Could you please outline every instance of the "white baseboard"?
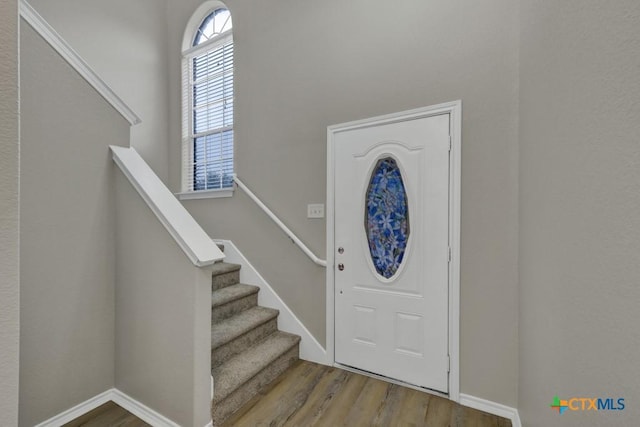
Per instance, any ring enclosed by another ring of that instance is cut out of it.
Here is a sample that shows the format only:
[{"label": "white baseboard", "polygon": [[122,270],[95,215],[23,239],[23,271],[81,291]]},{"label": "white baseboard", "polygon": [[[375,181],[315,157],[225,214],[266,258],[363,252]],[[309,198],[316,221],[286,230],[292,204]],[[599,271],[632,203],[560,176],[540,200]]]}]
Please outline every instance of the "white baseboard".
[{"label": "white baseboard", "polygon": [[[81,416],[106,403],[112,401],[147,423],[155,427],[181,427],[176,423],[117,389],[112,388],[77,405],[37,425],[36,427],[59,427]],[[211,427],[213,423],[209,422],[205,427]]]},{"label": "white baseboard", "polygon": [[461,393],[459,403],[464,406],[479,410],[505,418],[510,419],[512,423],[512,427],[521,427],[521,422],[519,416],[518,410],[514,408],[473,396]]},{"label": "white baseboard", "polygon": [[283,331],[301,336],[300,349],[300,358],[306,360],[322,364],[329,365],[326,351],[313,336],[304,325],[277,294],[264,278],[260,274],[232,242],[228,240],[214,240],[225,246],[225,261],[231,263],[239,264],[243,266],[240,272],[242,282],[254,285],[260,287],[258,298],[259,305],[270,308],[278,309],[280,312],[278,319],[278,328]]},{"label": "white baseboard", "polygon": [[126,394],[116,389],[112,389],[112,401],[147,423],[155,427],[180,427],[178,424],[169,419],[152,409],[132,398]]},{"label": "white baseboard", "polygon": [[20,15],[78,74],[82,77],[108,102],[133,126],[141,122],[141,120],[133,111],[113,90],[87,63],[49,24],[26,0],[21,0],[19,4]]},{"label": "white baseboard", "polygon": [[113,388],[97,395],[41,423],[40,423],[34,427],[58,427],[63,425],[112,400],[111,398]]}]

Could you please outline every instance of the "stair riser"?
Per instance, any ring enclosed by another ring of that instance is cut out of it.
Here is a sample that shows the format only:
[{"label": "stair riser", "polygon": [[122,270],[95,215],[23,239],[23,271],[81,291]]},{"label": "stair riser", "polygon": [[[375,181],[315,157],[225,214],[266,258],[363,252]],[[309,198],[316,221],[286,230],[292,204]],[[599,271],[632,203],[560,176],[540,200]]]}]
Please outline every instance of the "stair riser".
[{"label": "stair riser", "polygon": [[212,277],[212,291],[214,291],[229,286],[236,284],[240,282],[240,274],[239,270],[216,275]]},{"label": "stair riser", "polygon": [[212,369],[220,365],[232,357],[246,350],[277,330],[277,319],[273,318],[231,341],[211,351],[211,359]]},{"label": "stair riser", "polygon": [[212,308],[212,324],[221,321],[253,307],[257,306],[258,295],[255,293],[219,306]]},{"label": "stair riser", "polygon": [[299,349],[299,345],[296,344],[259,373],[237,389],[223,400],[212,405],[212,414],[213,426],[217,426],[221,425],[223,421],[259,392],[265,386],[274,380],[294,363],[298,360]]}]

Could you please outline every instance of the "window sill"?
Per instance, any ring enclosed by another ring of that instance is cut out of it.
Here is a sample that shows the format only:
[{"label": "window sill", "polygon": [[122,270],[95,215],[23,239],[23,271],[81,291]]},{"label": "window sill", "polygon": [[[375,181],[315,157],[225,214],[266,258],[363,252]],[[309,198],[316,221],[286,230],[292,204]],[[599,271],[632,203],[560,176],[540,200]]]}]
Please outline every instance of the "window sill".
[{"label": "window sill", "polygon": [[224,188],[226,189],[207,190],[203,190],[187,192],[176,193],[176,196],[181,200],[205,199],[212,198],[221,198],[232,197],[234,192],[234,188]]}]

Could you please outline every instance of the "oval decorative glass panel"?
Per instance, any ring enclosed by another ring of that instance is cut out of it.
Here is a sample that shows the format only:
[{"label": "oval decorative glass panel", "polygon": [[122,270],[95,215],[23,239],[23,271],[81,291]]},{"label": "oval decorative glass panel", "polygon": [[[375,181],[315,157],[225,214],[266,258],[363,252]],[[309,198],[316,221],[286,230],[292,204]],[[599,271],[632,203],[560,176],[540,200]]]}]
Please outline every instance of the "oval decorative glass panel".
[{"label": "oval decorative glass panel", "polygon": [[390,156],[379,160],[373,170],[366,194],[365,221],[365,229],[372,261],[377,273],[388,279],[397,272],[402,263],[406,248],[410,230],[409,215],[407,196],[401,173],[396,161]]}]

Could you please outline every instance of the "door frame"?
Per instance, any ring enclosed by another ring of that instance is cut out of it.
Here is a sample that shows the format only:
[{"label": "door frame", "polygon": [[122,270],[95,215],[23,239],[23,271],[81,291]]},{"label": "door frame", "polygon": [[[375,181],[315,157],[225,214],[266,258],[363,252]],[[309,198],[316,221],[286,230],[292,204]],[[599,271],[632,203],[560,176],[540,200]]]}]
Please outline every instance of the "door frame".
[{"label": "door frame", "polygon": [[456,402],[460,401],[459,378],[460,295],[460,214],[461,192],[461,127],[462,101],[458,100],[431,106],[334,125],[327,127],[327,188],[326,211],[326,258],[327,262],[326,281],[326,339],[327,361],[329,365],[343,367],[335,362],[335,253],[334,249],[335,211],[334,186],[335,160],[335,135],[340,132],[362,128],[394,123],[444,114],[450,114],[451,150],[449,160],[449,238],[451,253],[448,288],[449,292],[448,341],[448,348],[450,360],[449,385],[448,398]]}]

